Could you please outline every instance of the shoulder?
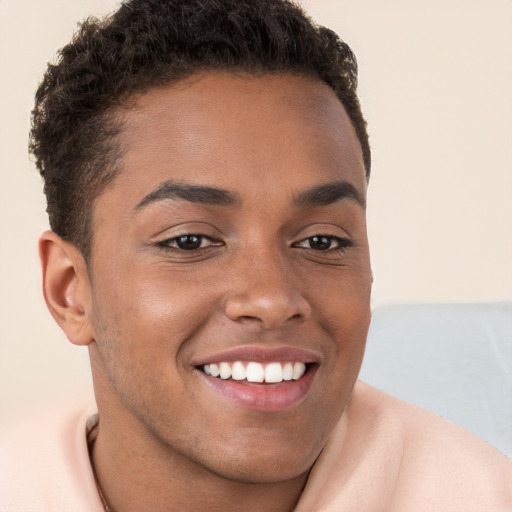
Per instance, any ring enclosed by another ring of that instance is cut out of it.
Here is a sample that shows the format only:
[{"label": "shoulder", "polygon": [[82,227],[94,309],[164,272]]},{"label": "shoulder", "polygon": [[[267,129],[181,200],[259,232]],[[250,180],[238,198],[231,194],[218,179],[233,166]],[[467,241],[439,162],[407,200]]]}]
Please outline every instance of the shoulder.
[{"label": "shoulder", "polygon": [[89,461],[86,437],[86,423],[89,416],[95,412],[93,404],[83,404],[79,406],[63,407],[27,421],[4,428],[0,435],[0,511],[5,512],[44,512],[48,511],[57,512],[91,512],[101,510]]},{"label": "shoulder", "polygon": [[355,386],[350,402],[313,469],[297,512],[339,512],[343,511],[386,512],[486,512],[512,512],[512,462],[487,443],[464,429],[452,424],[430,412],[399,400],[359,381]]},{"label": "shoulder", "polygon": [[359,381],[354,392],[354,399],[356,408],[373,412],[376,418],[374,428],[383,430],[398,438],[401,449],[400,466],[396,481],[393,500],[396,510],[411,510],[410,503],[416,503],[414,510],[462,510],[466,512],[487,510],[512,512],[512,462],[492,446],[468,431],[451,423],[428,411],[397,399]]}]

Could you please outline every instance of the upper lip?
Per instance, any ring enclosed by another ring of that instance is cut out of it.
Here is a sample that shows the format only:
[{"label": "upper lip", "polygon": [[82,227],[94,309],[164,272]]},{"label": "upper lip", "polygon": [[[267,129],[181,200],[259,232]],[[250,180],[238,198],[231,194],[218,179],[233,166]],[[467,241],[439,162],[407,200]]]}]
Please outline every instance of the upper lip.
[{"label": "upper lip", "polygon": [[319,363],[320,359],[320,355],[314,351],[287,346],[273,347],[269,347],[253,345],[241,346],[216,353],[197,360],[192,364],[195,366],[200,366],[208,364],[223,362],[248,361],[253,361],[262,363],[277,362],[290,362]]}]

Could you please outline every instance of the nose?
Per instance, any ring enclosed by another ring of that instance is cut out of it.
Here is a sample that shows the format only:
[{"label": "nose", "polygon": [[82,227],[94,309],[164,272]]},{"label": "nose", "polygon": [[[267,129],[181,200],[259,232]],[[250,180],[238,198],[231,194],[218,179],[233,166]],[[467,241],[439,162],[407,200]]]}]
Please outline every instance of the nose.
[{"label": "nose", "polygon": [[303,321],[311,315],[311,308],[309,303],[296,285],[298,277],[293,275],[293,271],[275,254],[269,254],[265,256],[260,254],[258,258],[246,258],[243,263],[232,268],[231,289],[228,293],[224,306],[226,316],[235,322],[246,322],[251,321],[260,323],[266,329],[276,329],[291,321]]}]

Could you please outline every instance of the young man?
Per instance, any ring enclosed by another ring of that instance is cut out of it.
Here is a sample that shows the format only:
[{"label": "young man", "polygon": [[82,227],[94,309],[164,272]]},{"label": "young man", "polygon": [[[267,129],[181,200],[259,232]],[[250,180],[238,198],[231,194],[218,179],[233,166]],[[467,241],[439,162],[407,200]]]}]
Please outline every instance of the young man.
[{"label": "young man", "polygon": [[314,26],[295,5],[277,0],[131,0],[105,21],[87,21],[46,75],[36,95],[31,148],[44,179],[52,231],[43,234],[40,241],[46,303],[71,342],[89,348],[98,411],[82,407],[31,432],[21,430],[1,447],[0,509],[74,512],[191,511],[418,511],[423,510],[504,511],[512,509],[512,463],[481,440],[427,412],[405,404],[357,381],[370,319],[371,272],[365,220],[366,189],[370,170],[370,150],[356,92],[357,66],[349,48],[327,29]]}]

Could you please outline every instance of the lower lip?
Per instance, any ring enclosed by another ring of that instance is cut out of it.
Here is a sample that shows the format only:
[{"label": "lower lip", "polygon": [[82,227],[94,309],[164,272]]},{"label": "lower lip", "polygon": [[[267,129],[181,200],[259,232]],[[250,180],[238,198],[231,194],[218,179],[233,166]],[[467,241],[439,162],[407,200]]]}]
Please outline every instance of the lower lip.
[{"label": "lower lip", "polygon": [[303,400],[307,394],[313,382],[318,366],[314,365],[307,369],[306,373],[298,380],[285,381],[273,384],[257,383],[251,383],[247,381],[237,381],[230,379],[225,380],[215,377],[209,376],[197,369],[208,385],[221,395],[237,405],[246,409],[269,412],[279,411],[290,407],[297,404]]}]

